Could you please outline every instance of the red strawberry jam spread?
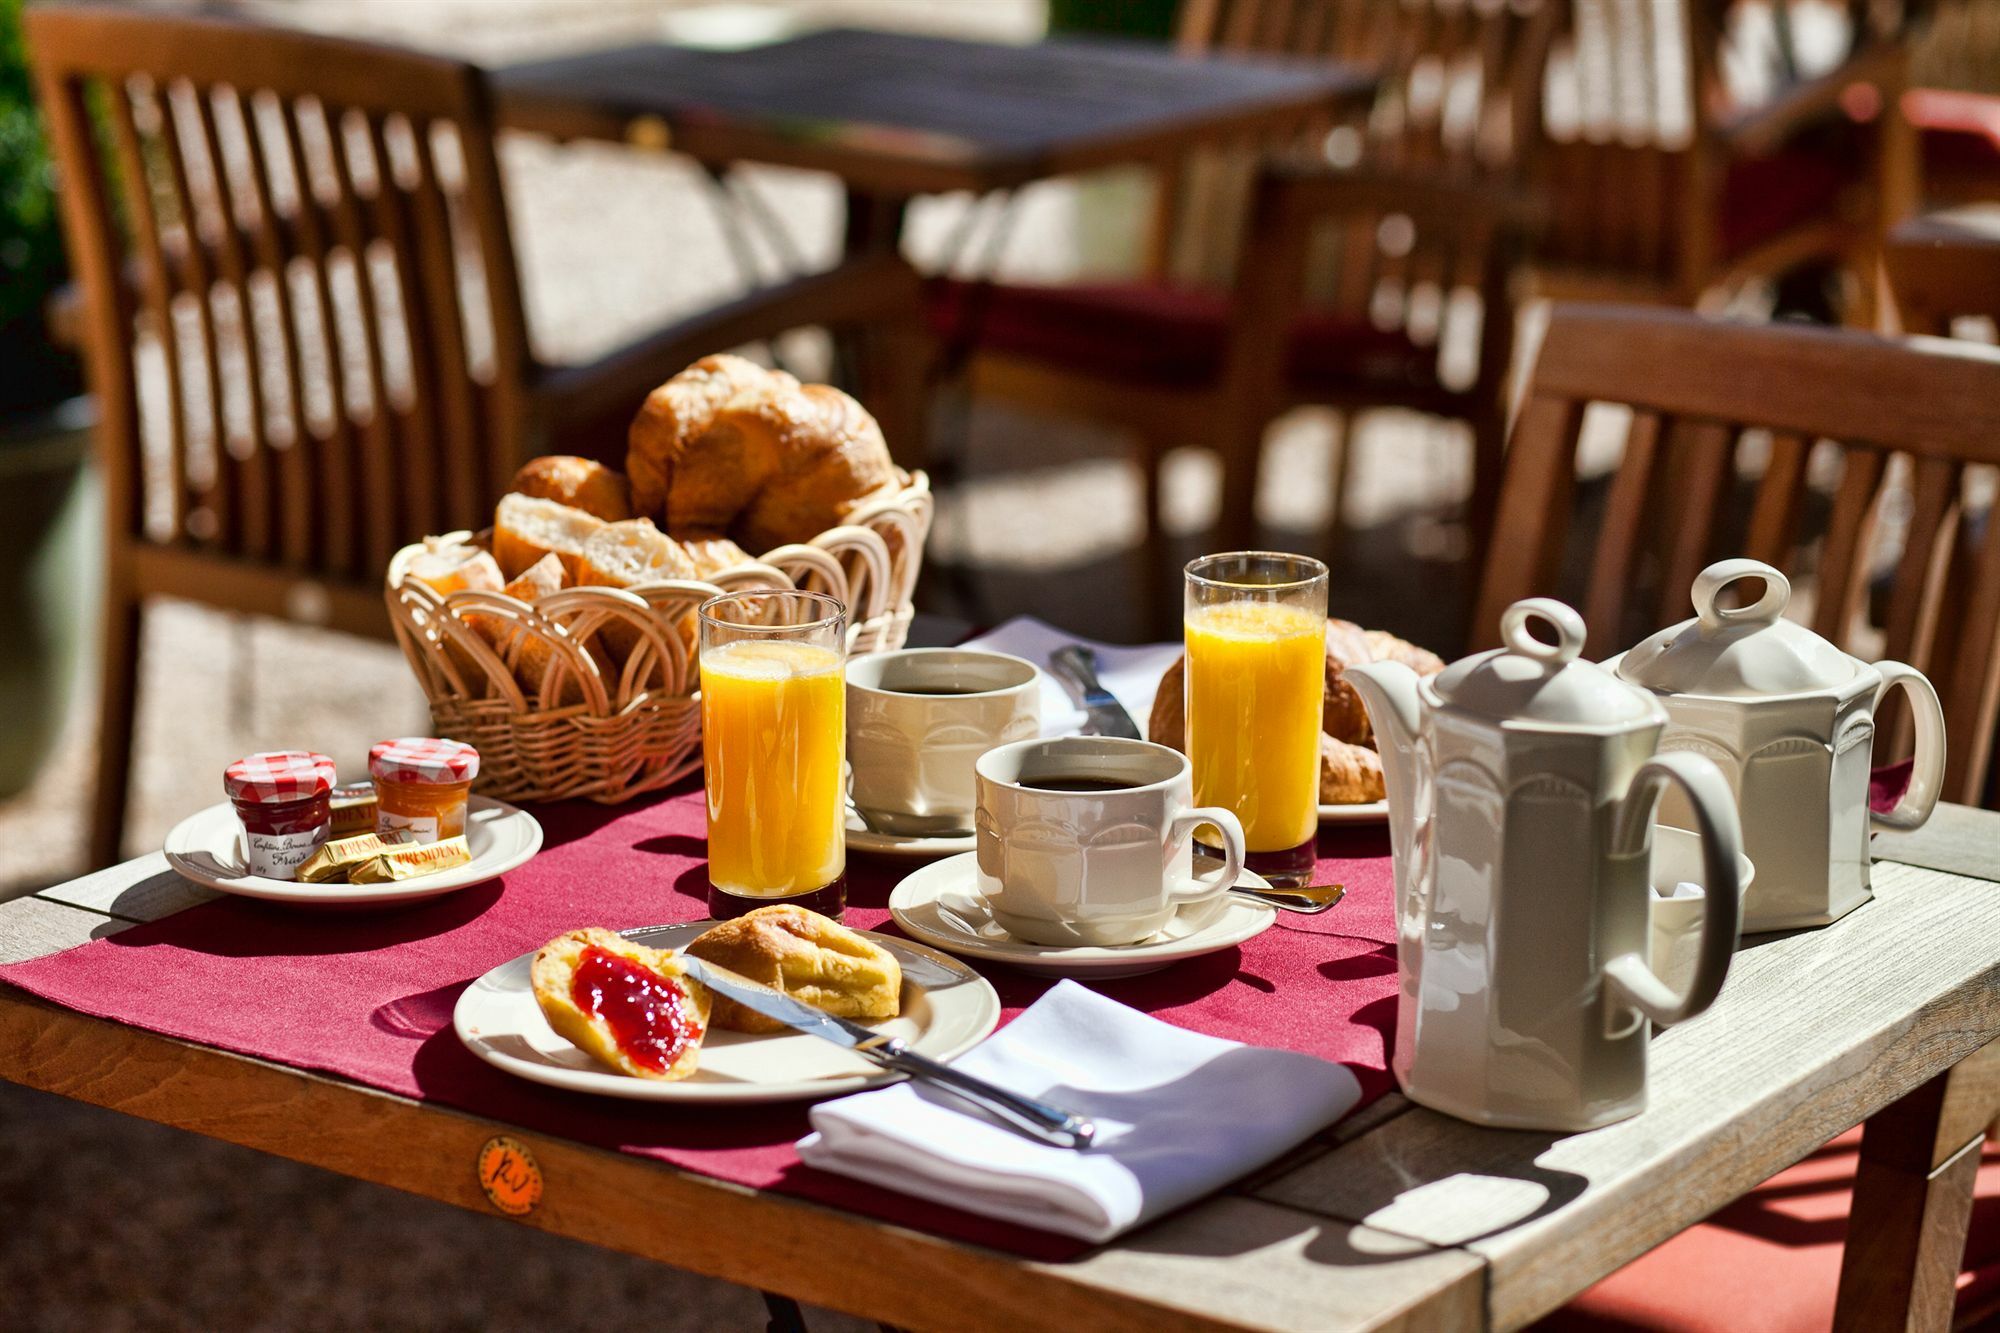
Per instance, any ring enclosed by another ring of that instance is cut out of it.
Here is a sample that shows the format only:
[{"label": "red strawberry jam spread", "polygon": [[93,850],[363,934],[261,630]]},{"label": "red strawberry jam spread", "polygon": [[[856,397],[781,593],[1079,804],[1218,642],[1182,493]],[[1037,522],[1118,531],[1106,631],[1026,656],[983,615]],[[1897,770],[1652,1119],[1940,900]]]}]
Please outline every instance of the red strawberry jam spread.
[{"label": "red strawberry jam spread", "polygon": [[572,1000],[583,1012],[604,1019],[622,1052],[636,1064],[658,1071],[667,1070],[702,1033],[680,984],[646,967],[596,946],[584,949],[572,979]]}]

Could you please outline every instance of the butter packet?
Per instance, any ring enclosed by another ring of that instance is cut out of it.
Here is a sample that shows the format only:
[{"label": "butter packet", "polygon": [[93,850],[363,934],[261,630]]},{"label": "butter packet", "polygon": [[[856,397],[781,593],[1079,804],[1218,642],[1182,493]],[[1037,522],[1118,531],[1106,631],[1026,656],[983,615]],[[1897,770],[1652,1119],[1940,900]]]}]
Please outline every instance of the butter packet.
[{"label": "butter packet", "polygon": [[354,867],[360,863],[412,840],[408,835],[399,832],[385,835],[371,833],[341,838],[325,843],[300,865],[296,877],[301,883],[333,883],[346,880]]},{"label": "butter packet", "polygon": [[393,847],[355,864],[349,872],[349,882],[355,884],[376,884],[408,880],[467,864],[472,860],[466,839],[460,835],[433,843]]},{"label": "butter packet", "polygon": [[372,780],[338,785],[330,792],[331,822],[330,836],[338,841],[375,831],[378,803]]}]

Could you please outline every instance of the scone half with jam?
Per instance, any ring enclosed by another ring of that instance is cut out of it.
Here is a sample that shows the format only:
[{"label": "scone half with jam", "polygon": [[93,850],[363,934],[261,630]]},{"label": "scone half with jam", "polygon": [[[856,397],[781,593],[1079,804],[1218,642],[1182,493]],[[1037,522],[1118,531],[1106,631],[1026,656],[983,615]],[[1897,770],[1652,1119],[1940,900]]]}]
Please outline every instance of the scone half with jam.
[{"label": "scone half with jam", "polygon": [[588,927],[568,932],[541,947],[530,966],[531,984],[540,1009],[555,1032],[602,1063],[624,1074],[658,1080],[679,1080],[695,1072],[710,1017],[711,997],[707,988],[687,975],[675,953],[644,947],[602,927]]}]

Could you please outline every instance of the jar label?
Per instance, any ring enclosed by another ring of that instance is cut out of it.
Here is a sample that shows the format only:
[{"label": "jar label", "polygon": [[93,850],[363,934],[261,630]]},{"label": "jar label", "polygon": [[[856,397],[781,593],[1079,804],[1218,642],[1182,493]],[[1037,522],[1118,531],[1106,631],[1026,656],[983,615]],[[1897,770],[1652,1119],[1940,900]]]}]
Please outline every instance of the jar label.
[{"label": "jar label", "polygon": [[251,874],[280,881],[295,881],[299,867],[325,842],[329,830],[323,825],[311,831],[290,833],[266,833],[246,831],[245,837],[248,865]]},{"label": "jar label", "polygon": [[394,813],[378,808],[376,832],[381,835],[405,834],[401,841],[429,843],[438,841],[439,831],[439,820],[435,814],[413,816]]}]

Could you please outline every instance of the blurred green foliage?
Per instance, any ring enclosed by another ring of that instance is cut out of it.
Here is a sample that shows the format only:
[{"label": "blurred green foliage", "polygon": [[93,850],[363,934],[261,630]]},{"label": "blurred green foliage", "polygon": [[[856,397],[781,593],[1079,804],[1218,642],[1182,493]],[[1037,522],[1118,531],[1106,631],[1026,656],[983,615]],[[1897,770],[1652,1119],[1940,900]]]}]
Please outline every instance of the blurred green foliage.
[{"label": "blurred green foliage", "polygon": [[26,59],[20,22],[23,0],[0,0],[0,416],[46,406],[80,392],[80,374],[74,356],[50,345],[44,321],[45,303],[67,278],[53,168],[43,133]]}]

